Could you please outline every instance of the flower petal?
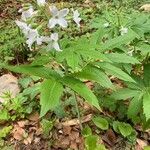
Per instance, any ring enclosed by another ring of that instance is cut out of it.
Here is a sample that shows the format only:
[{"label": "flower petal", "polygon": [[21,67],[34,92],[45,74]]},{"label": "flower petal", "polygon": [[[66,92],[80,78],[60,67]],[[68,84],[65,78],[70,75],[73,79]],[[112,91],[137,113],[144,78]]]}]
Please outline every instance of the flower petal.
[{"label": "flower petal", "polygon": [[37,0],[37,4],[40,6],[44,6],[46,4],[45,0]]},{"label": "flower petal", "polygon": [[69,12],[69,9],[66,8],[61,10],[58,12],[58,17],[62,18],[66,16]]},{"label": "flower petal", "polygon": [[80,26],[80,24],[81,18],[79,17],[80,15],[78,11],[78,10],[74,11],[73,12],[73,19],[77,25],[79,28]]},{"label": "flower petal", "polygon": [[48,27],[50,28],[54,28],[57,23],[58,25],[58,21],[57,20],[59,19],[52,18],[49,20]]},{"label": "flower petal", "polygon": [[59,18],[57,21],[59,25],[63,27],[64,28],[66,28],[68,25],[67,21],[63,18]]},{"label": "flower petal", "polygon": [[51,13],[53,17],[58,15],[58,10],[56,6],[50,6],[49,8]]},{"label": "flower petal", "polygon": [[54,42],[53,44],[53,48],[57,51],[62,51],[59,46],[58,42]]},{"label": "flower petal", "polygon": [[58,33],[55,33],[51,34],[51,38],[50,36],[51,40],[56,41],[58,41]]}]

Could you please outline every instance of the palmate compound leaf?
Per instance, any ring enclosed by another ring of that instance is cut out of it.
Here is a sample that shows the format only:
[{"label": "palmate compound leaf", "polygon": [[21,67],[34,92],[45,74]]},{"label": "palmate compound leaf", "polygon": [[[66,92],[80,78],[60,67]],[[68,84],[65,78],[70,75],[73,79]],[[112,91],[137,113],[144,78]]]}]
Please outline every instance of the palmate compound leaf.
[{"label": "palmate compound leaf", "polygon": [[51,69],[47,67],[41,66],[32,66],[28,65],[12,66],[1,64],[0,67],[3,68],[10,70],[14,72],[28,74],[28,75],[32,75],[40,77],[47,79],[55,80],[59,81],[63,84],[69,87],[80,95],[87,101],[92,105],[96,107],[97,109],[101,110],[97,99],[95,95],[94,95],[90,89],[88,89],[86,85],[79,80],[76,79],[72,77],[64,77],[62,78],[58,73]]},{"label": "palmate compound leaf", "polygon": [[62,83],[70,88],[76,92],[82,97],[90,104],[93,106],[94,106],[101,111],[98,101],[98,100],[91,90],[83,83],[79,80],[72,77],[66,76],[62,78],[61,81]]},{"label": "palmate compound leaf", "polygon": [[49,110],[53,110],[57,105],[58,107],[60,96],[62,95],[63,91],[63,85],[59,82],[55,80],[47,79],[49,80],[45,80],[41,85],[41,90],[40,88],[41,94],[40,103],[41,107],[41,111],[40,116],[43,117]]},{"label": "palmate compound leaf", "polygon": [[96,64],[94,65],[103,69],[108,73],[115,76],[116,77],[117,77],[122,80],[131,82],[135,82],[130,76],[119,68],[109,63],[101,62],[97,62],[93,64]]},{"label": "palmate compound leaf", "polygon": [[97,67],[91,65],[87,65],[81,72],[74,73],[73,76],[77,78],[84,79],[92,80],[98,83],[102,86],[108,88],[113,88],[113,86],[110,80],[106,74],[98,68],[95,68]]},{"label": "palmate compound leaf", "polygon": [[146,118],[146,120],[147,122],[150,118],[150,88],[149,91],[146,91],[143,96],[143,112]]}]

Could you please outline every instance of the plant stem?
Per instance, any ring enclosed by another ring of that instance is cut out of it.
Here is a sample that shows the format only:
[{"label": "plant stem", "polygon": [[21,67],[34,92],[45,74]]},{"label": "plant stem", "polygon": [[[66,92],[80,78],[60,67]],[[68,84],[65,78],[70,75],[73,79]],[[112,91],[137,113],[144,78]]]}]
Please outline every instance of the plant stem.
[{"label": "plant stem", "polygon": [[82,130],[83,128],[81,120],[80,111],[79,110],[77,98],[76,93],[74,91],[75,101],[75,105],[78,117],[80,129]]}]

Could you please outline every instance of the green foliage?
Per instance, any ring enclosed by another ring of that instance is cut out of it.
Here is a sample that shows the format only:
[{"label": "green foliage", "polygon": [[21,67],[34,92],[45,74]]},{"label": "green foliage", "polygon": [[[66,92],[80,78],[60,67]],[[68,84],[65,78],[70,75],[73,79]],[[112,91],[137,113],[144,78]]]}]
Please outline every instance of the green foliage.
[{"label": "green foliage", "polygon": [[45,115],[48,112],[46,111],[53,110],[57,105],[58,107],[60,96],[61,96],[63,91],[63,87],[62,84],[61,84],[55,80],[46,80],[42,83],[41,88],[41,98],[40,102],[41,106],[41,117]]},{"label": "green foliage", "polygon": [[82,79],[86,79],[94,81],[98,83],[102,86],[108,88],[112,88],[112,84],[109,78],[108,77],[103,71],[96,67],[91,65],[88,65],[84,68],[83,68],[81,72],[74,73],[73,75],[78,78]]},{"label": "green foliage", "polygon": [[150,118],[150,110],[149,112],[150,104],[150,91],[147,91],[143,96],[143,113],[145,114],[146,120],[147,122]]},{"label": "green foliage", "polygon": [[104,118],[100,117],[94,117],[92,120],[95,125],[99,128],[103,130],[107,130],[109,127],[108,121]]},{"label": "green foliage", "polygon": [[10,25],[11,23],[12,25],[7,26],[3,26],[3,28],[1,24],[0,25],[1,26],[0,33],[1,33],[0,40],[0,58],[1,62],[5,61],[6,63],[8,60],[12,60],[15,56],[15,54],[20,52],[23,51],[22,48],[22,44],[24,41],[24,40],[18,33],[18,28],[14,27],[14,25],[12,23],[12,21],[9,21]]},{"label": "green foliage", "polygon": [[123,81],[135,82],[130,76],[119,68],[109,63],[99,62],[97,63],[96,61],[95,65],[103,69],[108,73],[117,77],[120,79],[125,80]]},{"label": "green foliage", "polygon": [[42,119],[41,124],[44,136],[47,137],[49,136],[50,132],[52,129],[54,125],[54,122],[52,121],[50,121],[46,119]]},{"label": "green foliage", "polygon": [[150,146],[146,146],[145,145],[144,150],[150,150]]},{"label": "green foliage", "polygon": [[131,135],[134,130],[131,126],[132,125],[122,122],[114,121],[113,124],[113,128],[116,132],[121,134],[122,136],[126,137],[130,135]]},{"label": "green foliage", "polygon": [[98,136],[92,135],[88,136],[85,140],[85,144],[86,150],[106,150],[105,146],[101,144],[98,144]]},{"label": "green foliage", "polygon": [[9,126],[5,127],[1,129],[0,130],[0,139],[3,138],[4,138],[9,134],[13,127],[12,126]]}]

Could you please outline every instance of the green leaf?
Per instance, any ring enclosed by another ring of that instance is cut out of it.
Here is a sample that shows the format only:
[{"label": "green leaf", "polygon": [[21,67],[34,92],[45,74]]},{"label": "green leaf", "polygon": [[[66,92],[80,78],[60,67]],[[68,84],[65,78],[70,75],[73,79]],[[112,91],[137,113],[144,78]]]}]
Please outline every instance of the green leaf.
[{"label": "green leaf", "polygon": [[146,146],[145,145],[144,150],[150,150],[150,146]]},{"label": "green leaf", "polygon": [[144,64],[144,80],[145,86],[150,87],[150,64],[146,64],[145,66]]},{"label": "green leaf", "polygon": [[89,126],[85,126],[87,127],[84,127],[82,131],[82,135],[85,137],[87,137],[91,135],[92,135],[92,131],[90,127]]},{"label": "green leaf", "polygon": [[111,64],[107,63],[106,63],[99,62],[94,64],[96,64],[96,66],[98,66],[103,69],[108,73],[117,77],[120,79],[125,80],[123,81],[135,82],[130,76],[119,68]]},{"label": "green leaf", "polygon": [[9,127],[4,127],[4,128],[0,130],[0,139],[3,138],[4,138],[9,134],[13,127],[11,126],[7,126]]},{"label": "green leaf", "polygon": [[133,120],[142,108],[142,99],[141,99],[142,97],[141,93],[139,96],[138,92],[136,96],[135,94],[135,96],[131,101],[129,105],[127,115],[128,113],[128,118],[132,118],[131,119],[133,118]]},{"label": "green leaf", "polygon": [[123,35],[113,38],[115,39],[111,39],[102,44],[101,45],[98,49],[101,51],[109,50],[120,46],[124,44],[126,44],[134,40],[134,39],[139,37],[134,31],[130,30],[129,29],[128,33],[122,36]]},{"label": "green leaf", "polygon": [[41,124],[44,136],[47,137],[49,136],[50,132],[52,129],[54,125],[54,122],[50,120],[42,119]]},{"label": "green leaf", "polygon": [[35,57],[35,59],[32,63],[31,65],[34,66],[41,66],[46,64],[50,62],[50,57],[45,55],[46,56],[41,56]]},{"label": "green leaf", "polygon": [[108,88],[112,88],[112,84],[110,80],[107,75],[98,68],[97,68],[94,66],[89,65],[85,67],[81,72],[75,73],[74,72],[73,76],[78,78],[92,80],[98,83],[102,86]]},{"label": "green leaf", "polygon": [[41,117],[45,115],[49,110],[53,110],[59,103],[59,100],[61,95],[63,91],[63,87],[61,83],[60,83],[55,80],[46,80],[42,83],[41,88],[41,97],[40,99],[41,111],[40,115]]},{"label": "green leaf", "polygon": [[81,96],[90,104],[94,106],[98,109],[100,110],[100,107],[98,101],[96,97],[90,89],[83,83],[79,80],[72,77],[66,76],[67,77],[63,77],[61,81],[63,84],[69,87],[76,92]]},{"label": "green leaf", "polygon": [[140,63],[136,58],[129,56],[125,54],[114,53],[111,53],[106,55],[111,61],[118,63],[123,63],[132,64],[136,64]]},{"label": "green leaf", "polygon": [[98,137],[94,135],[92,135],[88,136],[85,140],[85,142],[86,150],[96,150],[97,145]]},{"label": "green leaf", "polygon": [[8,111],[5,109],[4,109],[0,111],[0,121],[9,120],[10,117]]},{"label": "green leaf", "polygon": [[129,135],[134,131],[130,124],[124,123],[125,122],[114,121],[113,124],[113,128],[117,133],[121,133],[124,137],[130,136]]},{"label": "green leaf", "polygon": [[146,92],[143,96],[143,113],[145,114],[146,120],[147,122],[150,118],[150,94],[147,90]]},{"label": "green leaf", "polygon": [[75,71],[79,69],[79,64],[81,61],[80,57],[75,53],[74,53],[72,50],[66,58],[67,64]]},{"label": "green leaf", "polygon": [[132,126],[126,123],[119,123],[118,126],[118,128],[121,134],[125,137],[129,136],[132,132],[133,130],[133,128],[131,127]]},{"label": "green leaf", "polygon": [[113,92],[111,95],[111,98],[118,100],[122,100],[120,99],[125,100],[127,100],[125,99],[131,98],[135,96],[139,95],[139,94],[141,91],[129,89],[130,88],[122,88],[118,90]]},{"label": "green leaf", "polygon": [[44,78],[51,79],[49,78],[58,79],[60,78],[60,75],[56,72],[50,68],[41,66],[34,66],[28,65],[12,66],[4,64],[1,64],[1,67],[9,70],[14,72],[27,74],[30,75],[38,76]]},{"label": "green leaf", "polygon": [[108,121],[105,119],[101,117],[94,117],[92,120],[97,127],[103,130],[107,130],[109,127]]},{"label": "green leaf", "polygon": [[87,57],[91,59],[104,61],[107,62],[111,62],[111,60],[107,57],[106,56],[106,55],[101,53],[101,52],[94,50],[87,50],[81,49],[77,52],[83,56],[83,58]]}]

